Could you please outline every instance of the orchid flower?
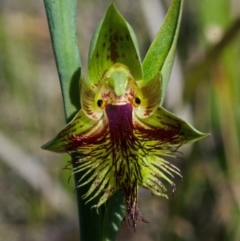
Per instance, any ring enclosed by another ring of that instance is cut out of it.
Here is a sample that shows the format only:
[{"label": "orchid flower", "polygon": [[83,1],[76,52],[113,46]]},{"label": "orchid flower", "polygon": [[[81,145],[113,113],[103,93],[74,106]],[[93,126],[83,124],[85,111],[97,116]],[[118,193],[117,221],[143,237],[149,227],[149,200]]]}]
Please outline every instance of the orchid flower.
[{"label": "orchid flower", "polygon": [[[135,228],[137,221],[147,222],[142,216],[138,206],[138,186],[149,189],[154,195],[167,197],[167,189],[164,184],[168,183],[175,190],[175,185],[173,181],[174,175],[181,177],[179,169],[163,158],[173,156],[175,152],[180,146],[193,142],[206,136],[195,129],[186,122],[164,109],[161,105],[164,95],[163,85],[167,83],[163,69],[148,73],[148,63],[155,46],[151,47],[143,63],[141,63],[134,33],[130,27],[112,4],[98,27],[92,40],[89,59],[88,81],[81,77],[80,84],[81,108],[72,121],[52,140],[44,145],[44,149],[56,152],[76,153],[75,163],[79,164],[73,172],[83,172],[78,187],[91,183],[89,190],[83,197],[88,202],[98,197],[98,202],[93,206],[98,208],[108,200],[119,189],[125,197],[126,212],[125,221]],[[176,28],[180,27],[178,23]]]}]

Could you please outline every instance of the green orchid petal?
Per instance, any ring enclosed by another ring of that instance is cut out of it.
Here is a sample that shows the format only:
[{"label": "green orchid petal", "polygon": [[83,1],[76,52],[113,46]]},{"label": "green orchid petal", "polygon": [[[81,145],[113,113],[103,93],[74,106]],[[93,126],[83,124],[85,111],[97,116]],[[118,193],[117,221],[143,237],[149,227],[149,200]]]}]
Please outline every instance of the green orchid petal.
[{"label": "green orchid petal", "polygon": [[85,114],[83,110],[80,110],[74,118],[57,136],[47,143],[42,146],[42,150],[43,149],[55,152],[74,152],[78,151],[80,147],[86,146],[90,147],[89,142],[89,136],[97,141],[103,135],[106,124],[103,118],[99,120],[95,120],[91,119]]},{"label": "green orchid petal", "polygon": [[131,27],[120,14],[112,3],[108,9],[102,21],[101,21],[94,34],[91,44],[89,56],[89,64],[88,75],[90,82],[98,84],[102,78],[104,73],[115,63],[120,63],[125,65],[129,68],[131,73],[135,79],[142,79],[142,71],[139,52],[135,35]]},{"label": "green orchid petal", "polygon": [[135,112],[139,118],[146,118],[152,115],[152,114],[159,106],[161,99],[161,90],[162,84],[161,75],[157,74],[153,79],[147,82],[143,80],[141,81],[137,81],[137,84],[141,91],[142,96],[141,103],[138,108],[135,109]]},{"label": "green orchid petal", "polygon": [[81,81],[81,105],[82,109],[87,116],[92,119],[97,120],[103,115],[103,110],[99,108],[98,104],[97,106],[96,96],[96,92],[98,88],[97,87],[99,86],[89,83],[87,83],[82,76]]},{"label": "green orchid petal", "polygon": [[207,136],[208,134],[201,133],[195,129],[189,124],[163,108],[159,107],[150,117],[143,119],[138,118],[140,117],[135,116],[136,131],[136,135],[143,139],[147,138],[149,141],[149,143],[154,142],[162,149],[166,149],[172,147],[178,147],[195,141]]},{"label": "green orchid petal", "polygon": [[162,86],[161,103],[163,102],[165,95],[175,55],[177,42],[177,39],[180,26],[182,12],[183,6],[183,0],[172,0],[171,4],[164,22],[151,45],[145,57],[142,65],[144,77],[144,80],[148,81],[152,79],[160,71],[162,75]]}]

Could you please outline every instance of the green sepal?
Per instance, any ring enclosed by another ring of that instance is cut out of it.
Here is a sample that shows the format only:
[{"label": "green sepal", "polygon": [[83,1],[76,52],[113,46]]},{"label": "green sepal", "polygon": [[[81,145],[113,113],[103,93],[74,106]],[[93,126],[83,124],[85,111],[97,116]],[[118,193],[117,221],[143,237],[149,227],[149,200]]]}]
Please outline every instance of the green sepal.
[{"label": "green sepal", "polygon": [[183,4],[183,0],[173,0],[170,6],[167,14],[163,24],[158,32],[147,53],[143,61],[142,67],[143,69],[144,80],[148,81],[154,78],[160,70],[162,76],[162,84],[161,105],[164,99],[174,60],[176,49],[177,40],[181,19]]},{"label": "green sepal", "polygon": [[135,79],[142,79],[142,72],[140,56],[136,38],[135,34],[130,26],[120,14],[117,10],[113,4],[111,4],[108,9],[103,19],[99,24],[95,32],[90,46],[88,76],[90,82],[98,84],[102,78],[103,74],[115,63],[120,63],[125,65],[129,68],[131,73]]}]

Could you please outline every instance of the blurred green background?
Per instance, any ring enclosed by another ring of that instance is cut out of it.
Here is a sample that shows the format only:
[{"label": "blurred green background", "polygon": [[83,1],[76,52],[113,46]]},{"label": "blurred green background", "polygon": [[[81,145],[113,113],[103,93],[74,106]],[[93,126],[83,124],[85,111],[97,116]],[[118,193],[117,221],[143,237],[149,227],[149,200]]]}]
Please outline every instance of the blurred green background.
[{"label": "blurred green background", "polygon": [[[210,132],[212,135],[193,145],[181,148],[177,158],[172,160],[182,171],[184,181],[176,179],[177,191],[168,200],[152,196],[149,191],[141,190],[139,199],[141,211],[150,224],[139,223],[135,234],[131,228],[122,225],[117,240],[148,241],[152,240],[201,241],[240,241],[240,235],[240,65],[240,2],[236,0],[185,0],[184,10],[178,45],[178,53],[164,104],[166,108],[192,123],[195,127],[204,132]],[[59,155],[41,150],[40,146],[55,135],[64,125],[64,116],[60,89],[43,2],[39,1],[16,0],[6,1],[1,0],[0,5],[0,149],[0,240],[11,241],[73,241],[78,240],[78,226],[73,181],[70,170],[63,170],[71,158],[67,155]],[[143,58],[165,14],[169,1],[151,0],[128,1],[124,0],[116,0],[115,4],[135,31]],[[93,0],[78,0],[78,33],[82,64],[82,73],[86,76],[88,50],[94,29],[111,1]]]}]

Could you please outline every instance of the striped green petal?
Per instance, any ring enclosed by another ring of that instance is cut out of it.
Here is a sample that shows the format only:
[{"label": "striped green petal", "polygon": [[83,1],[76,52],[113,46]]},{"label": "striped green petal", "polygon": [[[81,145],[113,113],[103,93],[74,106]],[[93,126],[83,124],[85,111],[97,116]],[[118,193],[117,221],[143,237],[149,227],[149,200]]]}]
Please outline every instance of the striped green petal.
[{"label": "striped green petal", "polygon": [[136,134],[140,137],[149,141],[149,142],[153,141],[157,141],[158,145],[162,148],[166,148],[175,146],[176,147],[193,142],[202,138],[206,137],[208,134],[201,133],[185,121],[166,110],[162,107],[158,107],[158,108],[150,117],[146,118],[139,118],[136,114],[135,116]]},{"label": "striped green petal", "polygon": [[99,108],[98,104],[97,106],[97,101],[95,101],[96,92],[98,89],[98,85],[87,82],[82,77],[81,80],[81,105],[82,109],[87,116],[91,119],[96,120],[100,119],[100,118],[103,114],[103,110]]},{"label": "striped green petal", "polygon": [[67,125],[65,127],[57,136],[47,143],[42,146],[42,150],[43,149],[55,152],[76,152],[80,150],[86,146],[89,148],[94,141],[97,142],[100,137],[105,133],[106,124],[104,118],[102,118],[99,120],[94,120],[90,118],[85,114],[83,110],[80,110],[71,122]]},{"label": "striped green petal", "polygon": [[137,84],[140,89],[142,98],[141,99],[141,103],[138,108],[135,109],[135,112],[139,118],[146,118],[152,115],[153,113],[158,107],[160,103],[161,99],[161,94],[162,82],[161,75],[159,72],[152,80],[148,81],[140,80],[142,81],[137,81]]}]

